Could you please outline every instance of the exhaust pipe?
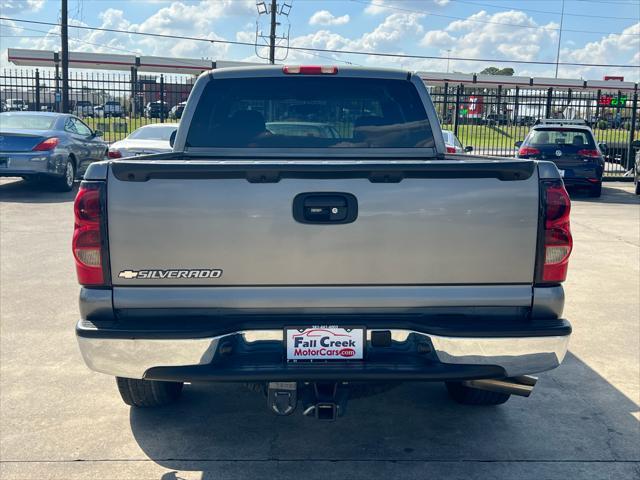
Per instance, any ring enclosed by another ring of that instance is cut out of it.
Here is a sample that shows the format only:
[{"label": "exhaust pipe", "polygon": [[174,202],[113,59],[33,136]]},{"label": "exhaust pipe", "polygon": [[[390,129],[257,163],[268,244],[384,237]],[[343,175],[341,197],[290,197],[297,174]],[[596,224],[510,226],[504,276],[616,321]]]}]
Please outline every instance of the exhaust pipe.
[{"label": "exhaust pipe", "polygon": [[462,381],[462,384],[468,387],[483,390],[516,395],[526,397],[530,396],[537,381],[537,377],[524,375],[522,376],[513,377],[502,379],[483,379]]}]

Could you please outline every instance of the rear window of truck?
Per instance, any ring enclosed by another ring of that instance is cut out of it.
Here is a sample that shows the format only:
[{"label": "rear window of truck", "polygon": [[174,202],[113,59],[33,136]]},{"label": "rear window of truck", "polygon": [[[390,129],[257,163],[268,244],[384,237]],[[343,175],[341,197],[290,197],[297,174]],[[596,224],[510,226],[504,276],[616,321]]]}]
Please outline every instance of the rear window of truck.
[{"label": "rear window of truck", "polygon": [[208,83],[198,104],[187,135],[186,147],[234,148],[422,148],[434,146],[433,134],[422,102],[413,84],[405,80],[299,76],[235,79],[216,79]]}]

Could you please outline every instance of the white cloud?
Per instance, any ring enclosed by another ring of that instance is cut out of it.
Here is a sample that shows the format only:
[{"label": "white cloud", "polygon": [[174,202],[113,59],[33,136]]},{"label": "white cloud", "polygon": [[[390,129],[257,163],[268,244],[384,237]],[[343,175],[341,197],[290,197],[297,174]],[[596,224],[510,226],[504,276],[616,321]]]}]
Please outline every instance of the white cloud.
[{"label": "white cloud", "polygon": [[370,0],[363,12],[369,15],[389,14],[394,11],[403,11],[409,13],[429,13],[427,9],[431,7],[442,7],[448,5],[451,0],[392,0]]},{"label": "white cloud", "polygon": [[43,0],[2,0],[0,3],[0,10],[4,16],[5,15],[20,13],[25,12],[36,12],[42,9],[44,5],[45,1]]},{"label": "white cloud", "polygon": [[[442,30],[434,30],[427,33],[421,41],[421,45],[440,48],[441,56],[447,50],[451,50],[451,57],[514,59],[527,61],[538,60],[553,60],[554,45],[557,40],[557,31],[558,25],[552,22],[541,26],[524,12],[514,10],[497,13],[492,15],[484,11],[480,11],[462,20],[455,20]],[[471,72],[482,70],[486,65],[477,62],[455,61],[451,60],[451,70]],[[499,59],[492,63],[500,64]]]},{"label": "white cloud", "polygon": [[309,21],[309,25],[322,25],[326,26],[333,25],[343,25],[349,22],[350,16],[347,14],[337,17],[327,10],[321,10],[314,13],[311,17]]},{"label": "white cloud", "polygon": [[[213,40],[222,38],[217,32],[219,23],[230,16],[237,16],[255,13],[255,3],[250,0],[203,0],[193,3],[185,3],[177,1],[170,2],[139,23],[132,23],[123,10],[112,8],[106,9],[98,15],[100,22],[99,27],[123,30],[132,32],[161,33],[166,35],[185,36]],[[220,58],[228,55],[229,45],[192,40],[151,37],[96,31],[78,30],[70,29],[70,48],[75,51],[107,53],[135,53],[158,56],[204,58]],[[36,39],[24,39],[23,43],[26,48],[59,50],[59,36],[49,35],[44,38]],[[50,30],[51,35],[60,32],[56,27]]]},{"label": "white cloud", "polygon": [[596,67],[569,67],[561,66],[559,71],[565,75],[570,71],[578,72],[584,78],[598,78],[604,75],[623,75],[627,81],[640,81],[640,22],[626,28],[619,34],[610,34],[598,40],[587,43],[581,48],[561,49],[560,62],[608,64],[624,64],[636,66],[636,68]]},{"label": "white cloud", "polygon": [[453,47],[455,40],[450,34],[445,31],[439,30],[428,31],[419,44],[426,47],[438,47],[442,48],[447,47]]}]

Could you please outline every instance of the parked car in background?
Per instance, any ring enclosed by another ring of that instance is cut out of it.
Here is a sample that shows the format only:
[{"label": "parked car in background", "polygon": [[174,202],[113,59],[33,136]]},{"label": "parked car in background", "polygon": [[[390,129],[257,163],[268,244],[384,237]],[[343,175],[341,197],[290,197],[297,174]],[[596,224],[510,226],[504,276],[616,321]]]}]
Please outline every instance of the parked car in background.
[{"label": "parked car in background", "polygon": [[169,109],[167,103],[159,100],[160,101],[150,102],[148,103],[145,108],[144,114],[146,118],[168,118]]},{"label": "parked car in background", "polygon": [[505,114],[488,114],[485,118],[485,124],[488,125],[507,125],[508,123],[508,116]]},{"label": "parked car in background", "polygon": [[290,121],[281,121],[277,122],[270,122],[266,123],[266,128],[268,132],[276,135],[299,136],[303,136],[320,138],[339,139],[340,135],[336,129],[336,128],[329,124],[320,122]]},{"label": "parked car in background", "polygon": [[602,149],[596,142],[592,131],[584,120],[544,119],[532,128],[523,142],[516,142],[515,146],[519,148],[516,157],[526,159],[536,159],[552,161],[556,164],[567,186],[588,187],[591,197],[599,197],[601,193],[604,168],[604,159]]},{"label": "parked car in background", "polygon": [[115,101],[108,101],[101,105],[94,107],[94,116],[101,118],[116,117],[114,118],[122,117],[124,114],[123,109],[119,102]]},{"label": "parked car in background", "polygon": [[533,126],[535,123],[537,119],[536,117],[528,115],[518,115],[515,120],[515,124],[518,126]]},{"label": "parked car in background", "polygon": [[180,119],[181,117],[187,102],[185,101],[179,103],[170,109],[169,114],[169,118],[174,119]]},{"label": "parked car in background", "polygon": [[74,114],[81,117],[94,117],[94,108],[93,104],[89,101],[84,100],[76,101],[73,111]]},{"label": "parked car in background", "polygon": [[160,124],[147,125],[137,129],[124,139],[110,145],[108,153],[108,158],[121,158],[147,154],[170,152],[172,148],[170,144],[170,137],[178,128],[178,123],[158,123]]},{"label": "parked car in background", "polygon": [[5,103],[6,107],[6,111],[24,111],[28,109],[28,103],[21,99],[13,99],[9,98],[11,99],[7,99]]},{"label": "parked car in background", "polygon": [[45,179],[51,182],[59,189],[65,191],[72,190],[75,178],[81,178],[90,163],[105,159],[107,152],[107,145],[101,138],[101,132],[93,131],[76,116],[68,114],[37,112],[0,112],[0,177],[21,177],[26,180]]},{"label": "parked car in background", "polygon": [[453,131],[447,130],[442,130],[444,140],[446,148],[447,153],[462,153],[474,151],[472,146],[463,147],[463,146]]}]

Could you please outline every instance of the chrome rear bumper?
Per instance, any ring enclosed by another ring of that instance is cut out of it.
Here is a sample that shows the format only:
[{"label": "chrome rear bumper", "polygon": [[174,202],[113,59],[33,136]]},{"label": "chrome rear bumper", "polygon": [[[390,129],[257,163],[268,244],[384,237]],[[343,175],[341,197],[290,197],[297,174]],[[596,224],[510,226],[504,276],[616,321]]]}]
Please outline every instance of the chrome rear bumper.
[{"label": "chrome rear bumper", "polygon": [[[282,330],[250,330],[215,337],[179,339],[100,338],[78,334],[79,346],[85,362],[92,370],[115,376],[131,378],[145,378],[147,372],[154,367],[180,367],[210,365],[220,347],[226,340],[241,336],[245,343],[283,341]],[[405,342],[423,340],[430,344],[437,361],[444,365],[489,366],[501,367],[507,377],[536,373],[552,369],[560,365],[567,351],[570,335],[490,338],[447,337],[405,330],[391,330],[394,345],[400,346]],[[373,330],[368,330],[369,339]]]}]

